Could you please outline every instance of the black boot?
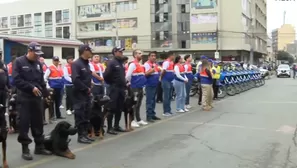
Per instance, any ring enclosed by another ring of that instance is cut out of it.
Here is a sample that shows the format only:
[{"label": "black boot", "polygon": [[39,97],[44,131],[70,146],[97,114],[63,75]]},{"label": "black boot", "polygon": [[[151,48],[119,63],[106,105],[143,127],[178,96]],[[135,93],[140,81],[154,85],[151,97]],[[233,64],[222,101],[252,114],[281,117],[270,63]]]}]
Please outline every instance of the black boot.
[{"label": "black boot", "polygon": [[30,145],[26,145],[22,144],[22,158],[25,160],[33,160],[33,156],[30,154],[30,151],[28,147]]},{"label": "black boot", "polygon": [[53,153],[45,149],[44,145],[36,145],[35,147],[34,154],[39,155],[50,155]]},{"label": "black boot", "polygon": [[77,139],[78,143],[86,144],[90,144],[93,142],[91,141],[90,140],[85,137],[87,136],[80,136],[82,135],[78,136],[78,141]]}]

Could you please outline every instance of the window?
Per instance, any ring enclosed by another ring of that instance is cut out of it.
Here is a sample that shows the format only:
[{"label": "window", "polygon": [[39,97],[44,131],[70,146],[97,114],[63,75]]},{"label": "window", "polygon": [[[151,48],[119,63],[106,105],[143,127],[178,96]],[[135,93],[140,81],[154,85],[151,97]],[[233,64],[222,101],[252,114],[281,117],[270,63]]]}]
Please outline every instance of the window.
[{"label": "window", "polygon": [[37,26],[41,26],[42,24],[42,14],[40,13],[35,13],[34,16],[34,25]]},{"label": "window", "polygon": [[52,17],[52,12],[45,12],[45,24],[52,24],[52,19],[53,15]]},{"label": "window", "polygon": [[11,28],[15,28],[17,25],[17,17],[15,16],[11,16],[10,19],[10,24]]},{"label": "window", "polygon": [[32,18],[31,14],[26,14],[25,17],[25,26],[32,26]]},{"label": "window", "polygon": [[74,57],[75,55],[75,49],[73,48],[62,47],[62,59],[65,59],[69,56]]},{"label": "window", "polygon": [[18,18],[18,27],[24,27],[24,16],[23,15],[19,15]]},{"label": "window", "polygon": [[47,46],[42,46],[42,50],[44,53],[43,57],[46,59],[51,59],[53,56],[53,49],[54,51],[53,47]]},{"label": "window", "polygon": [[1,18],[0,19],[1,19],[0,22],[0,28],[6,29],[7,27],[8,29],[8,17],[3,17]]},{"label": "window", "polygon": [[17,33],[17,31],[11,31],[10,34],[16,35]]},{"label": "window", "polygon": [[43,37],[42,26],[35,26],[34,32],[34,36]]},{"label": "window", "polygon": [[24,35],[27,36],[32,36],[32,30],[31,29],[27,29],[26,31],[25,29]]},{"label": "window", "polygon": [[56,23],[62,23],[62,12],[63,11],[59,10],[55,12],[56,16]]},{"label": "window", "polygon": [[65,39],[69,39],[70,35],[70,27],[68,26],[64,26],[63,29],[63,38]]},{"label": "window", "polygon": [[45,37],[53,37],[53,26],[51,25],[46,25],[45,28]]},{"label": "window", "polygon": [[62,14],[63,18],[63,23],[69,23],[70,22],[70,18],[69,9],[65,9],[67,10],[63,10],[63,16]]},{"label": "window", "polygon": [[60,27],[56,27],[56,38],[62,38],[62,29],[64,28]]}]

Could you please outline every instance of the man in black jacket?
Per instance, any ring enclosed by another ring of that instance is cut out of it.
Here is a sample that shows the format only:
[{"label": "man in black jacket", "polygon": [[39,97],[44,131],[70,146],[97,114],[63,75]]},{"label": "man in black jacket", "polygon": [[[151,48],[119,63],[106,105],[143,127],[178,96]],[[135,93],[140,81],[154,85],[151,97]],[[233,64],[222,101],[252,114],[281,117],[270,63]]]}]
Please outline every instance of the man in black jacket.
[{"label": "man in black jacket", "polygon": [[72,76],[71,76],[73,84],[73,95],[75,95],[73,98],[73,104],[75,120],[75,124],[78,130],[78,143],[89,144],[91,143],[95,140],[87,136],[89,125],[90,127],[90,119],[91,95],[91,80],[92,74],[89,65],[89,61],[88,59],[92,57],[92,53],[91,48],[87,45],[81,45],[79,49],[80,58],[73,62],[72,65]]},{"label": "man in black jacket", "polygon": [[33,136],[35,144],[35,149],[34,153],[41,155],[50,155],[52,152],[45,150],[43,142],[44,141],[43,128],[43,120],[42,97],[47,97],[48,95],[45,82],[44,82],[42,66],[38,60],[38,56],[42,54],[41,47],[37,42],[31,42],[28,46],[28,51],[27,55],[22,56],[16,59],[14,64],[12,73],[14,84],[17,90],[17,93],[19,109],[20,124],[18,140],[22,145],[22,158],[25,160],[32,160],[33,158],[28,147],[32,140],[28,137],[29,128],[31,127],[32,136]]},{"label": "man in black jacket", "polygon": [[[120,127],[119,124],[121,118],[121,114],[123,109],[124,104],[125,92],[126,82],[125,75],[125,71],[123,63],[123,54],[124,48],[117,47],[113,48],[112,53],[114,55],[114,59],[110,61],[109,62],[107,66],[103,76],[105,81],[109,86],[109,94],[111,101],[110,99],[109,107],[111,111],[112,114],[108,117],[108,128],[107,133],[115,135],[119,132],[125,132],[125,130]],[[112,126],[113,115],[115,115],[114,128]]]}]

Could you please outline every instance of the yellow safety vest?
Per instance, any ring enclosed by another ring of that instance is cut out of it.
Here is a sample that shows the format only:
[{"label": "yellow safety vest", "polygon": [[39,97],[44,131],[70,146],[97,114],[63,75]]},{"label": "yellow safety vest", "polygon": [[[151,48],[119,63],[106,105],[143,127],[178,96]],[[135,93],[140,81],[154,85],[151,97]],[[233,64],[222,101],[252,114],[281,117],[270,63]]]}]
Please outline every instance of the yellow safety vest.
[{"label": "yellow safety vest", "polygon": [[215,74],[213,74],[213,78],[215,79],[219,79],[220,77],[220,69],[219,65],[216,69],[216,67],[211,68],[215,71]]}]

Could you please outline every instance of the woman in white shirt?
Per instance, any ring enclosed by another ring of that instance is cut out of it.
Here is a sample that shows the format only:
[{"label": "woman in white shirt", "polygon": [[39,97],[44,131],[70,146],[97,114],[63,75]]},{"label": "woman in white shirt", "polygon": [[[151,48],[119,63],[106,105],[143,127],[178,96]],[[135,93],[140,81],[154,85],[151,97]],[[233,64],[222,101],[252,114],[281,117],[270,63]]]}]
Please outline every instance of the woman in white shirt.
[{"label": "woman in white shirt", "polygon": [[178,56],[175,58],[174,65],[175,63],[174,68],[175,76],[174,80],[174,84],[173,84],[175,89],[176,95],[176,109],[178,113],[188,112],[187,111],[189,110],[185,108],[186,92],[185,84],[186,82],[187,84],[188,80],[185,74],[185,69],[183,65],[182,64],[183,58],[182,60],[181,56]]}]

